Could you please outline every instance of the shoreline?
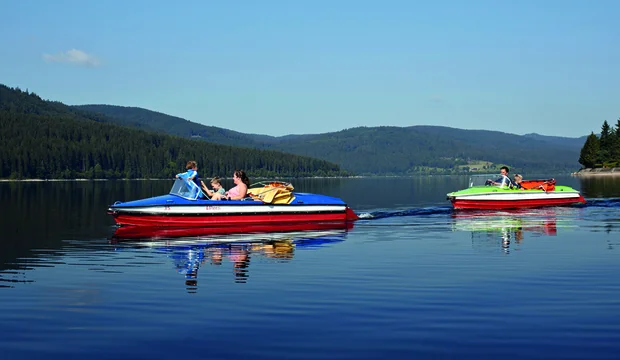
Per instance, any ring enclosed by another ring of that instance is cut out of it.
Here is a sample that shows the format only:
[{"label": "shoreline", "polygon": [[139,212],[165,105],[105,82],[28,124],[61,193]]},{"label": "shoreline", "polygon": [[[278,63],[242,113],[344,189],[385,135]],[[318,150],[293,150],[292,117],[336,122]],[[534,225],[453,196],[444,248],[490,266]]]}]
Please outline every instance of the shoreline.
[{"label": "shoreline", "polygon": [[[79,179],[0,179],[0,183],[5,182],[84,182],[95,181],[99,182],[106,181],[173,181],[174,178],[170,179],[166,178],[141,178],[129,179],[125,178],[119,179],[87,179],[81,178]],[[304,179],[325,179],[348,178],[360,178],[360,176],[340,177],[315,177],[298,177]],[[256,177],[255,179],[259,180],[286,179],[291,179],[292,177],[265,178],[261,177]],[[233,179],[226,177],[220,177],[220,179]]]},{"label": "shoreline", "polygon": [[586,169],[582,169],[578,171],[571,174],[573,176],[620,176],[620,168],[596,168],[594,169],[588,168]]},{"label": "shoreline", "polygon": [[[430,177],[452,177],[457,176],[488,175],[491,173],[464,173],[462,174],[419,174],[397,175],[361,175],[337,177],[322,176],[300,177],[287,177],[285,176],[273,178],[255,177],[257,181],[285,179],[370,179],[393,178],[407,178]],[[75,179],[0,179],[0,183],[17,182],[88,182],[93,181],[97,182],[110,181],[170,181],[175,179],[161,178],[136,178],[130,179],[126,178],[116,179],[104,179],[106,178],[96,179],[79,178]],[[560,175],[572,176],[576,176],[580,175],[579,172],[568,173],[570,172],[563,173]],[[620,175],[620,168],[616,168],[618,170],[614,173],[608,174],[606,173],[600,175]],[[593,173],[591,174],[581,174],[584,175],[598,175],[598,173]],[[227,177],[221,177],[221,179],[232,179]]]}]

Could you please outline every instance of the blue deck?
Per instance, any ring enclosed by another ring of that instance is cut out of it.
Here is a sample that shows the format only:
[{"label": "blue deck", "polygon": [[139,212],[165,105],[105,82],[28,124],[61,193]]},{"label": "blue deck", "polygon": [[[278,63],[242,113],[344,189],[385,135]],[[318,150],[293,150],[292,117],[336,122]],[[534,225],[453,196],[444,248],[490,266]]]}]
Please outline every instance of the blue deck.
[{"label": "blue deck", "polygon": [[[263,204],[259,201],[249,200],[221,200],[217,201],[200,199],[196,200],[189,200],[176,195],[167,194],[161,196],[125,202],[118,203],[110,206],[110,208],[142,207],[172,205],[194,205],[211,206],[216,205],[220,206],[225,205],[234,205],[245,206]],[[298,193],[294,193],[295,199],[289,204],[264,204],[267,205],[279,206],[304,205],[347,205],[344,201],[338,198],[323,195],[307,193]]]}]

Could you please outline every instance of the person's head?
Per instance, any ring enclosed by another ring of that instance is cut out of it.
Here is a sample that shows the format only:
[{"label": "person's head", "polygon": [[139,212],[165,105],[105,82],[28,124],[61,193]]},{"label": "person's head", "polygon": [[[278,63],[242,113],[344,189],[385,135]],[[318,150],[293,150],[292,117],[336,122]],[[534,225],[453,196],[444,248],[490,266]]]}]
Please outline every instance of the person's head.
[{"label": "person's head", "polygon": [[218,190],[221,186],[220,178],[219,177],[215,177],[211,180],[211,184],[214,189]]},{"label": "person's head", "polygon": [[249,179],[243,170],[235,170],[233,176],[233,180],[235,184],[239,184],[239,182],[241,182],[245,184],[245,185],[249,187],[250,186],[250,182]]},{"label": "person's head", "polygon": [[509,172],[509,168],[506,166],[502,166],[500,169],[501,176],[502,175],[507,176]]},{"label": "person's head", "polygon": [[195,161],[188,161],[186,165],[186,169],[196,169],[197,167],[197,162]]},{"label": "person's head", "polygon": [[522,176],[519,174],[515,174],[514,177],[514,182],[516,183],[520,183],[522,180]]}]

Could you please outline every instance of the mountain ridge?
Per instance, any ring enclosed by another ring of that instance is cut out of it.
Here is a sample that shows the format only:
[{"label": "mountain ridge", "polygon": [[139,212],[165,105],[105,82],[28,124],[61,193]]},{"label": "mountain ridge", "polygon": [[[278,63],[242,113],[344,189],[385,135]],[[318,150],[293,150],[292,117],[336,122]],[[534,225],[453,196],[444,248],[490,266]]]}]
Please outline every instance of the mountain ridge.
[{"label": "mountain ridge", "polygon": [[403,175],[423,172],[433,168],[448,169],[453,172],[473,161],[483,160],[499,164],[509,164],[522,171],[554,171],[571,172],[579,168],[578,159],[585,137],[572,138],[534,134],[519,135],[493,130],[473,130],[431,125],[358,127],[344,129],[339,131],[314,134],[291,134],[279,136],[248,134],[203,124],[138,107],[120,107],[113,105],[91,105],[74,106],[85,110],[100,112],[128,125],[132,122],[141,124],[163,132],[172,131],[179,136],[194,137],[211,142],[252,148],[277,150],[300,155],[315,157],[337,163],[345,170],[365,175]]},{"label": "mountain ridge", "polygon": [[3,135],[0,140],[0,178],[20,179],[131,178],[170,178],[183,171],[188,160],[197,160],[202,177],[225,176],[230,174],[236,169],[244,169],[251,177],[344,176],[350,175],[336,164],[320,159],[265,149],[251,149],[194,140],[174,135],[154,132],[145,124],[123,120],[127,125],[118,125],[119,120],[107,117],[103,114],[90,112],[60,103],[41,99],[38,95],[0,84],[0,126]]},{"label": "mountain ridge", "polygon": [[[464,129],[439,125],[419,125],[401,126],[385,125],[369,126],[361,126],[346,128],[337,131],[313,133],[304,134],[292,133],[278,136],[262,134],[251,134],[205,124],[162,112],[140,107],[103,104],[83,104],[81,105],[67,105],[75,108],[88,110],[90,112],[101,112],[101,113],[114,116],[110,109],[114,108],[123,109],[127,109],[149,113],[171,118],[201,127],[225,130],[229,132],[244,135],[249,135],[253,137],[262,137],[274,139],[300,136],[321,135],[331,134],[353,129],[364,128],[368,129],[384,127],[389,128],[402,128],[425,127],[432,128],[436,127],[441,128],[453,129],[465,131],[481,131],[527,137],[544,140],[561,140],[563,139],[571,141],[585,141],[588,135],[584,135],[576,137],[560,136],[539,134],[534,132],[521,135],[513,133],[496,130],[476,129]],[[126,114],[122,114],[122,118],[126,118]]]}]

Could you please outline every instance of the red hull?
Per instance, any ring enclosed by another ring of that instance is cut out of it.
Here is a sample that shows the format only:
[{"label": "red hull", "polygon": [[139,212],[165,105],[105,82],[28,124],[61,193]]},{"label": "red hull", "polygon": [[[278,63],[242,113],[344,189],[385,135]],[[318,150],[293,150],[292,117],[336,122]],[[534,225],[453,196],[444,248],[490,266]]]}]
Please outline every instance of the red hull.
[{"label": "red hull", "polygon": [[118,241],[136,239],[151,239],[170,238],[233,234],[238,233],[253,233],[307,231],[328,230],[343,230],[347,231],[353,228],[353,222],[343,222],[329,223],[325,222],[317,223],[289,223],[276,226],[273,224],[260,225],[262,224],[252,224],[237,226],[213,226],[205,228],[198,227],[186,228],[161,227],[139,226],[122,226],[117,229],[112,239],[114,241]]},{"label": "red hull", "polygon": [[507,209],[530,208],[553,206],[565,206],[580,203],[586,203],[586,200],[581,195],[577,198],[554,199],[536,200],[469,200],[457,199],[451,200],[454,209]]},{"label": "red hull", "polygon": [[158,215],[123,213],[111,213],[118,225],[162,227],[238,227],[258,224],[269,227],[280,227],[284,224],[291,223],[337,222],[344,222],[358,220],[357,216],[351,209],[347,207],[345,212],[335,213],[301,213],[279,214],[251,214],[229,215]]}]

